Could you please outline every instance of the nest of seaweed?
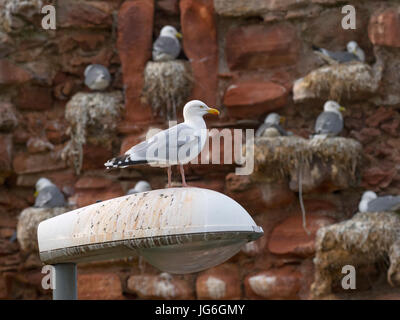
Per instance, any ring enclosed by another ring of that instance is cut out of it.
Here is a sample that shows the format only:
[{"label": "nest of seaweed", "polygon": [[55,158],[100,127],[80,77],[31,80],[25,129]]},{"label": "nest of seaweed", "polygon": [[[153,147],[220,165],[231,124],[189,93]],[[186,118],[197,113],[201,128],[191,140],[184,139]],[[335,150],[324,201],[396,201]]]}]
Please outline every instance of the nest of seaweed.
[{"label": "nest of seaweed", "polygon": [[360,143],[352,139],[339,137],[323,139],[312,139],[310,140],[299,137],[292,136],[290,137],[280,137],[270,138],[264,137],[256,138],[254,142],[254,162],[255,174],[274,180],[279,180],[301,170],[306,170],[311,168],[313,163],[317,162],[334,164],[337,171],[344,171],[351,179],[356,180],[357,167],[361,160],[361,155],[362,147]]},{"label": "nest of seaweed", "polygon": [[294,94],[294,101],[299,102],[308,99],[317,99],[334,100],[340,102],[346,100],[352,100],[364,98],[375,93],[379,86],[381,78],[381,73],[374,71],[372,67],[366,64],[358,62],[331,65],[322,67],[311,72],[303,78],[299,79],[295,82],[293,90]]},{"label": "nest of seaweed", "polygon": [[117,91],[115,92],[103,93],[99,92],[91,93],[78,93],[71,98],[66,107],[65,116],[70,125],[69,130],[70,140],[62,152],[62,158],[71,162],[74,167],[77,174],[81,171],[83,159],[83,145],[87,143],[95,145],[100,145],[111,148],[113,140],[113,134],[115,130],[122,111],[124,108],[122,92]]},{"label": "nest of seaweed", "polygon": [[173,60],[171,61],[156,62],[150,61],[148,62],[145,68],[144,75],[144,85],[142,94],[145,99],[151,106],[156,117],[157,116],[165,117],[169,120],[176,120],[176,115],[183,107],[191,93],[193,81],[192,72],[190,64],[188,61],[178,60]]},{"label": "nest of seaweed", "polygon": [[332,283],[338,276],[342,277],[340,270],[343,266],[349,264],[357,267],[365,265],[372,264],[382,261],[386,262],[389,258],[389,268],[387,274],[387,280],[392,285],[400,285],[400,215],[390,212],[369,212],[367,213],[357,213],[352,219],[325,227],[318,230],[315,243],[316,249],[316,256],[314,260],[316,271],[316,277],[312,287],[312,293],[314,297],[319,297],[330,293]]}]

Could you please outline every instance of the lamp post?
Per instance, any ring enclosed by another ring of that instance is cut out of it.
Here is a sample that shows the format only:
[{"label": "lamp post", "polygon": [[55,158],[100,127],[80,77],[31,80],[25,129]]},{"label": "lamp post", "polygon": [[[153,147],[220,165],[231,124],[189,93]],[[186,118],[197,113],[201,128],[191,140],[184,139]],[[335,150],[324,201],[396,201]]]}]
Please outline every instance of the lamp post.
[{"label": "lamp post", "polygon": [[223,194],[211,190],[196,188],[172,188],[157,190],[120,197],[74,210],[42,222],[38,228],[38,238],[40,257],[43,263],[56,265],[55,272],[68,273],[68,276],[56,276],[56,294],[52,298],[73,299],[77,297],[72,295],[58,295],[58,282],[70,281],[74,278],[73,269],[60,267],[64,264],[75,264],[83,262],[120,258],[137,254],[143,256],[148,262],[164,272],[181,274],[201,271],[220,264],[236,254],[245,243],[256,239],[263,235],[263,229],[257,226],[245,209],[232,199]]}]

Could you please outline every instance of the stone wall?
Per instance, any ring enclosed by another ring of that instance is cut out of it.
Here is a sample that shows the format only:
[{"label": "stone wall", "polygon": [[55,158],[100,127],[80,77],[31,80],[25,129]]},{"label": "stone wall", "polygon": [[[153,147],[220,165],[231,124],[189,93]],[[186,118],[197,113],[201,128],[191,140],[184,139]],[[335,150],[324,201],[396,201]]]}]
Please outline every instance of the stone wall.
[{"label": "stone wall", "polygon": [[[286,128],[305,139],[312,133],[316,117],[321,112],[323,101],[310,101],[295,105],[292,92],[293,82],[323,64],[310,48],[312,44],[341,51],[349,40],[356,40],[365,51],[368,64],[383,61],[383,77],[377,94],[373,97],[343,102],[347,108],[342,136],[360,141],[363,148],[363,158],[356,184],[329,189],[311,188],[305,192],[304,199],[310,236],[303,231],[297,189],[284,180],[269,183],[260,171],[257,178],[235,175],[233,165],[188,165],[186,169],[188,184],[227,193],[245,207],[265,232],[264,237],[245,246],[241,252],[222,265],[198,274],[179,276],[164,275],[138,258],[79,265],[79,297],[83,299],[130,299],[134,298],[189,299],[307,299],[314,276],[314,235],[321,226],[351,218],[356,210],[363,189],[371,189],[383,194],[400,194],[400,6],[398,1],[284,0],[143,0],[121,1],[62,0],[43,2],[55,4],[57,9],[57,29],[48,31],[41,29],[40,1],[0,0],[0,298],[25,299],[48,299],[52,295],[41,288],[41,263],[36,252],[22,252],[18,243],[9,241],[16,227],[18,214],[33,203],[34,184],[39,177],[49,177],[78,207],[122,195],[140,179],[149,180],[153,188],[163,188],[167,182],[164,170],[145,167],[106,172],[102,163],[141,140],[150,127],[167,127],[165,119],[155,116],[142,96],[144,66],[151,57],[151,45],[163,25],[172,24],[183,32],[183,52],[179,58],[190,61],[194,82],[191,96],[221,110],[220,119],[207,119],[208,128],[256,128],[268,112],[276,111],[287,118]],[[111,144],[88,140],[83,146],[82,171],[77,175],[72,163],[62,161],[62,152],[70,139],[70,125],[65,117],[66,105],[76,93],[90,91],[83,85],[83,71],[89,63],[101,63],[110,69],[113,79],[109,92],[119,91],[124,94],[124,111],[112,133]],[[390,289],[380,276],[385,273],[385,266],[372,265],[361,270],[358,293],[370,297],[391,297]],[[341,8],[346,3],[353,3],[357,13],[357,30],[343,30]],[[334,289],[345,298],[351,298],[351,294]]]}]

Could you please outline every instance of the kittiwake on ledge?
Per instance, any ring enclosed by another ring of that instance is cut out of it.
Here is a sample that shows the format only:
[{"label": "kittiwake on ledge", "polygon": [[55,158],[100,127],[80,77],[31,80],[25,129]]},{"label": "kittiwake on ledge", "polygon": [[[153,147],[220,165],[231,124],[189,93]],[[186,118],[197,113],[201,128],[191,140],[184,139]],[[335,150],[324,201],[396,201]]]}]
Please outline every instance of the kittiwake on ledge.
[{"label": "kittiwake on ledge", "polygon": [[400,213],[400,196],[387,195],[379,197],[375,192],[371,191],[367,191],[363,193],[361,200],[359,204],[359,212],[396,212]]},{"label": "kittiwake on ledge", "polygon": [[350,62],[354,61],[365,62],[365,54],[363,50],[359,46],[356,41],[349,41],[346,47],[347,51],[332,51],[322,48],[320,48],[314,45],[312,47],[315,52],[323,59],[329,63],[343,63]]},{"label": "kittiwake on ledge", "polygon": [[110,84],[111,80],[111,76],[107,68],[102,65],[96,64],[92,64],[88,66],[87,66],[84,73],[85,79],[84,81],[86,86],[87,86],[91,89],[97,91],[102,91],[106,89]]},{"label": "kittiwake on ledge", "polygon": [[153,45],[153,49],[152,53],[153,61],[167,61],[176,59],[179,55],[181,50],[181,46],[178,39],[182,38],[182,34],[180,33],[172,26],[167,25],[162,28],[159,36],[156,40]]},{"label": "kittiwake on ledge", "polygon": [[265,119],[264,123],[258,128],[256,132],[255,137],[259,137],[263,136],[268,137],[285,136],[290,135],[282,128],[281,124],[284,123],[285,119],[286,118],[282,117],[276,113],[270,113]]},{"label": "kittiwake on ledge", "polygon": [[315,124],[315,134],[312,138],[324,138],[336,136],[343,130],[343,117],[340,111],[345,111],[346,109],[338,104],[337,102],[329,100],[324,105],[324,110],[318,117]]},{"label": "kittiwake on ledge", "polygon": [[149,182],[142,180],[136,183],[135,187],[128,190],[127,195],[129,195],[144,192],[152,190],[152,189]]}]

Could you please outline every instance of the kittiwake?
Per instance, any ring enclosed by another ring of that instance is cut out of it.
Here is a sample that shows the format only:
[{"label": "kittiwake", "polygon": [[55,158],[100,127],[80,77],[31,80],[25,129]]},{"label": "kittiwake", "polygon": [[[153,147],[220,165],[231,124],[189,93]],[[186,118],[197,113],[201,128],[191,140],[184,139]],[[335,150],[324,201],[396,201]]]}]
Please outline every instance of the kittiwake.
[{"label": "kittiwake", "polygon": [[326,57],[339,63],[344,63],[348,62],[355,61],[365,62],[365,54],[363,50],[358,46],[357,42],[353,41],[350,41],[347,45],[346,47],[347,51],[332,51],[322,48],[320,48],[314,45],[312,46],[314,51],[315,51],[322,54],[322,57]]},{"label": "kittiwake", "polygon": [[56,185],[52,183],[49,179],[44,178],[40,178],[36,183],[36,187],[35,198],[36,196],[34,207],[42,208],[46,208],[65,207],[66,203],[64,196]]},{"label": "kittiwake", "polygon": [[96,64],[92,64],[88,66],[87,66],[84,73],[85,79],[84,81],[86,86],[87,86],[92,90],[101,91],[106,89],[110,84],[111,80],[111,76],[107,68],[102,65]]},{"label": "kittiwake", "polygon": [[318,117],[315,124],[315,133],[314,138],[323,138],[335,136],[339,134],[342,130],[344,125],[343,121],[343,117],[340,111],[345,111],[345,108],[340,106],[337,102],[329,100],[324,105],[324,110]]},{"label": "kittiwake", "polygon": [[269,137],[283,136],[287,136],[289,134],[281,127],[280,123],[281,125],[285,120],[285,118],[280,116],[276,113],[270,113],[265,119],[264,123],[260,126],[256,132],[255,136],[258,137],[264,136]]},{"label": "kittiwake", "polygon": [[153,49],[152,53],[153,61],[168,61],[176,59],[179,55],[181,50],[181,45],[178,39],[183,37],[180,33],[172,26],[167,25],[162,28],[159,36],[156,40],[153,45]]},{"label": "kittiwake", "polygon": [[127,195],[131,195],[132,194],[144,192],[152,190],[152,189],[150,185],[147,181],[142,180],[138,182],[137,182],[134,188],[129,189],[127,193]]},{"label": "kittiwake", "polygon": [[361,200],[359,204],[359,211],[362,212],[400,212],[400,196],[394,196],[390,195],[378,197],[376,193],[372,191],[367,191],[363,193]]}]

